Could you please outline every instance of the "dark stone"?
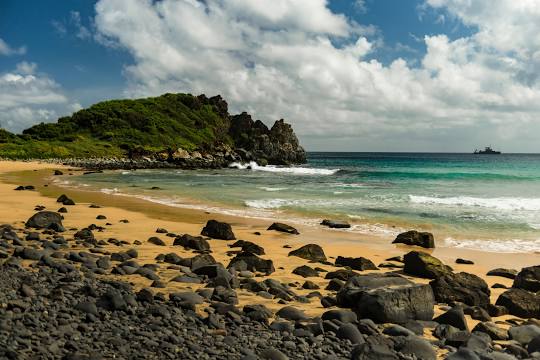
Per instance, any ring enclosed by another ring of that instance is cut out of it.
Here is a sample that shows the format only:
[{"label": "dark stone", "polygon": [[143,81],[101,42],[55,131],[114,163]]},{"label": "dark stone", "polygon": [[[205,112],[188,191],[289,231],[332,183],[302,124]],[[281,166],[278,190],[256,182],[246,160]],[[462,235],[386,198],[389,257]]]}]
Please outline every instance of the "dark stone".
[{"label": "dark stone", "polygon": [[243,307],[243,311],[245,315],[249,317],[250,319],[261,322],[267,322],[267,321],[273,314],[271,310],[270,310],[265,306],[261,304],[256,304],[254,305],[246,305]]},{"label": "dark stone", "polygon": [[376,270],[378,269],[372,261],[366,258],[362,257],[355,258],[338,256],[335,262],[335,266],[342,266],[349,267],[354,270],[362,271],[367,270]]},{"label": "dark stone", "polygon": [[148,240],[149,243],[160,246],[166,246],[166,244],[163,240],[158,237],[150,237]]},{"label": "dark stone", "polygon": [[319,262],[326,261],[327,259],[322,248],[318,245],[314,244],[307,244],[296,250],[289,252],[288,256],[296,256],[307,260]]},{"label": "dark stone", "polygon": [[342,323],[356,323],[358,319],[356,313],[350,310],[344,309],[337,309],[333,310],[329,310],[323,313],[321,318],[323,319],[321,320],[337,320],[341,322]]},{"label": "dark stone", "polygon": [[104,220],[108,218],[104,215],[97,215],[96,218],[98,220]]},{"label": "dark stone", "polygon": [[53,224],[57,225],[58,227],[63,228],[62,221],[62,216],[56,212],[46,211],[40,211],[29,218],[26,224],[27,227],[39,229],[44,229],[48,228]]},{"label": "dark stone", "polygon": [[89,229],[87,228],[85,228],[79,231],[74,234],[74,237],[76,240],[80,240],[91,243],[95,242],[95,238],[93,232]]},{"label": "dark stone", "polygon": [[490,291],[486,282],[478,276],[463,272],[458,273],[451,273],[437,278],[430,282],[436,301],[442,303],[453,304],[457,302],[460,302],[470,306],[477,306],[486,307],[490,301]]},{"label": "dark stone", "polygon": [[410,320],[431,320],[433,316],[434,297],[430,285],[415,284],[396,274],[371,274],[369,275],[362,275],[351,278],[337,294],[337,300],[340,307],[351,308],[361,318],[368,318],[380,323],[404,323]]},{"label": "dark stone", "polygon": [[67,208],[63,207],[59,208],[57,212],[60,213],[66,213],[68,212]]},{"label": "dark stone", "polygon": [[98,311],[95,303],[93,302],[88,301],[84,301],[77,304],[76,309],[82,312],[95,315],[96,316],[98,315]]},{"label": "dark stone", "polygon": [[286,233],[298,235],[299,234],[298,230],[291,226],[281,223],[274,223],[266,230],[274,230],[280,232],[284,232]]},{"label": "dark stone", "polygon": [[528,350],[529,354],[532,354],[536,352],[540,353],[540,333],[539,335],[532,339],[529,343],[527,347],[527,352]]},{"label": "dark stone", "polygon": [[363,335],[361,333],[355,325],[351,323],[346,323],[342,325],[341,325],[337,331],[336,336],[340,339],[347,339],[353,344],[361,344],[365,342]]},{"label": "dark stone", "polygon": [[463,309],[461,306],[456,306],[451,309],[437,317],[433,320],[441,324],[447,324],[452,326],[458,329],[468,331],[468,327]]},{"label": "dark stone", "polygon": [[514,279],[516,277],[517,271],[513,269],[496,268],[487,272],[488,277],[489,276],[497,276],[506,278],[510,279]]},{"label": "dark stone", "polygon": [[192,236],[188,234],[183,235],[175,238],[173,245],[177,245],[182,246],[185,248],[191,249],[199,251],[209,251],[210,247],[209,243],[203,237],[197,236]]},{"label": "dark stone", "polygon": [[437,356],[436,352],[432,345],[426,340],[416,336],[412,335],[406,338],[404,338],[395,344],[394,349],[400,353],[405,355],[412,356],[416,359],[429,360],[436,360]]},{"label": "dark stone", "polygon": [[407,274],[420,277],[435,279],[442,276],[450,274],[452,270],[449,266],[445,265],[438,259],[425,253],[416,251],[411,251],[404,256],[404,272]]},{"label": "dark stone", "polygon": [[474,261],[469,260],[460,258],[457,258],[455,262],[457,263],[455,264],[465,264],[470,265],[474,264]]},{"label": "dark stone", "polygon": [[318,277],[318,272],[314,269],[306,265],[302,265],[302,266],[296,268],[291,272],[294,274],[304,277],[304,278],[309,277]]},{"label": "dark stone", "polygon": [[303,289],[311,290],[315,290],[320,289],[319,285],[311,281],[307,280],[307,282],[306,280],[302,286]]},{"label": "dark stone", "polygon": [[527,267],[523,268],[516,276],[513,283],[512,287],[527,290],[533,292],[540,292],[540,265],[536,266]]},{"label": "dark stone", "polygon": [[234,248],[238,247],[242,248],[242,251],[249,252],[250,252],[257,255],[264,255],[265,253],[264,248],[252,242],[243,240],[239,240],[237,241],[231,245],[229,245],[229,247]]},{"label": "dark stone", "polygon": [[350,224],[345,221],[333,220],[326,219],[321,222],[321,225],[326,226],[330,228],[350,228],[351,226]]},{"label": "dark stone", "polygon": [[337,280],[346,281],[353,277],[357,276],[360,274],[358,273],[348,269],[340,269],[332,272],[328,272],[325,276],[325,279],[333,279]]},{"label": "dark stone", "polygon": [[426,248],[434,248],[435,244],[433,234],[426,232],[420,232],[413,230],[399,234],[393,242],[394,243],[402,243],[402,244],[418,246]]},{"label": "dark stone", "polygon": [[262,272],[268,275],[275,271],[272,260],[266,260],[261,258],[254,254],[247,252],[241,252],[232,259],[227,267],[229,269],[236,269],[237,271],[241,271],[245,270]]},{"label": "dark stone", "polygon": [[169,233],[167,232],[169,231],[163,228],[157,228],[156,231],[156,233],[165,234]]},{"label": "dark stone", "polygon": [[344,281],[343,281],[339,279],[331,279],[326,288],[324,289],[326,290],[333,291],[337,291],[341,290],[344,285],[345,285]]},{"label": "dark stone", "polygon": [[263,351],[259,354],[259,357],[264,360],[289,360],[289,358],[279,350],[271,348],[272,349],[267,349]]},{"label": "dark stone", "polygon": [[520,326],[515,326],[511,327],[508,331],[510,339],[514,340],[522,345],[526,345],[530,343],[536,337],[540,336],[540,327],[535,325],[522,325]]},{"label": "dark stone", "polygon": [[484,308],[477,306],[473,306],[469,307],[465,307],[463,312],[467,315],[471,316],[472,319],[482,321],[492,321],[491,317],[488,312]]},{"label": "dark stone", "polygon": [[201,235],[216,239],[227,240],[235,240],[236,238],[234,234],[230,225],[223,222],[219,222],[215,220],[209,220],[206,225],[201,231]]},{"label": "dark stone", "polygon": [[488,334],[492,340],[508,340],[508,332],[506,329],[499,327],[494,323],[490,322],[480,322],[473,328],[472,332],[480,332]]},{"label": "dark stone", "polygon": [[500,295],[496,302],[496,305],[500,305],[506,307],[510,314],[524,318],[540,318],[540,294],[535,294],[526,290],[513,288],[506,291]]},{"label": "dark stone", "polygon": [[351,356],[351,360],[400,360],[401,358],[393,348],[387,343],[383,341],[369,341],[371,337],[369,337],[367,341],[354,347]]},{"label": "dark stone", "polygon": [[303,311],[291,306],[287,306],[282,308],[276,313],[276,316],[283,318],[283,319],[295,321],[302,320],[306,320],[309,318],[308,317]]}]

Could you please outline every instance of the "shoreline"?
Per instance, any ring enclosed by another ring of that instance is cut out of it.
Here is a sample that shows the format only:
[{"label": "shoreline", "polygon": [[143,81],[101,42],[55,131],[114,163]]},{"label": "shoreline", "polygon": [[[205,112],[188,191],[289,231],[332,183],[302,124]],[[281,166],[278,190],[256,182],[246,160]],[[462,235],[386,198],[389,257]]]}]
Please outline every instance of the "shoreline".
[{"label": "shoreline", "polygon": [[[378,266],[393,257],[401,256],[414,250],[434,256],[453,268],[454,273],[463,272],[474,274],[484,280],[491,291],[489,302],[494,304],[502,293],[512,286],[513,280],[498,276],[486,276],[487,272],[495,268],[514,268],[519,271],[523,267],[537,265],[540,258],[537,254],[497,254],[453,248],[424,249],[413,246],[391,244],[393,239],[383,239],[316,227],[298,226],[299,236],[267,230],[272,221],[231,216],[162,205],[139,199],[77,189],[63,188],[51,182],[53,170],[61,170],[66,177],[82,170],[48,163],[14,162],[0,162],[0,220],[23,233],[25,220],[35,214],[38,206],[53,212],[63,206],[55,200],[63,193],[75,201],[75,205],[68,206],[62,222],[67,230],[61,234],[70,245],[57,251],[67,258],[90,251],[95,256],[109,256],[132,249],[137,252],[136,262],[141,268],[156,269],[154,274],[164,286],[156,289],[164,299],[179,293],[203,293],[207,288],[206,280],[197,277],[196,282],[186,281],[190,272],[189,268],[162,261],[164,254],[174,254],[181,259],[192,259],[198,252],[173,244],[177,235],[187,234],[198,236],[208,220],[214,219],[231,225],[236,238],[252,242],[265,249],[260,258],[272,260],[275,271],[270,274],[258,272],[239,273],[232,275],[244,285],[249,281],[276,281],[287,286],[295,295],[286,301],[277,296],[263,296],[242,286],[234,290],[235,304],[240,309],[246,306],[262,306],[272,313],[271,319],[289,304],[310,319],[316,319],[329,311],[322,299],[335,297],[336,291],[327,288],[329,281],[324,274],[344,268],[333,265],[338,256],[366,258]],[[115,267],[112,272],[99,272],[91,275],[97,280],[127,282],[135,293],[143,292],[155,285],[155,279],[136,273],[122,273],[122,264],[114,263]],[[208,239],[210,254],[217,262],[227,266],[240,249],[230,247],[231,241]],[[428,286],[429,279],[412,276],[395,266],[357,272],[363,275],[383,276],[397,274],[415,286]],[[321,246],[329,261],[313,263],[297,256],[289,256],[289,252],[307,244],[316,244]],[[90,226],[94,228],[95,248],[76,239],[75,232]],[[512,321],[523,321],[512,315],[499,315],[492,320],[505,329],[512,327]],[[304,277],[292,272],[306,266],[317,266],[319,276]],[[465,314],[464,320],[470,330],[482,321]],[[435,316],[445,313],[449,306],[435,303],[433,309]],[[198,305],[193,308],[201,318],[210,311],[204,305]],[[22,260],[23,269],[38,268],[34,262]],[[15,191],[17,185],[33,185],[35,190]],[[457,257],[472,260],[475,264],[456,264]],[[421,335],[429,341],[435,341],[430,332]],[[147,240],[153,237],[161,239],[162,245]],[[438,358],[442,358],[446,352],[441,348],[437,350]],[[180,274],[183,280],[175,280]],[[309,279],[310,287],[304,286]],[[493,288],[496,283],[503,286]]]}]

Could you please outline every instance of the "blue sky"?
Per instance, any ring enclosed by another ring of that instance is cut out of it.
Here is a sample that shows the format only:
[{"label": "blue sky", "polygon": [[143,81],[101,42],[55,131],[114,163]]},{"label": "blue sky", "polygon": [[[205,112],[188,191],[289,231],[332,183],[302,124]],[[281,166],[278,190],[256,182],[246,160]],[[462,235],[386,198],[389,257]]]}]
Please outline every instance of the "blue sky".
[{"label": "blue sky", "polygon": [[[473,0],[467,7],[459,0],[311,0],[279,0],[274,8],[257,0],[208,0],[207,4],[184,0],[173,1],[121,0],[22,1],[8,0],[0,3],[0,74],[21,76],[0,88],[10,100],[0,104],[2,126],[17,131],[37,121],[50,121],[103,99],[155,95],[165,91],[222,94],[227,98],[233,111],[249,110],[268,124],[281,116],[292,122],[309,150],[371,150],[450,151],[483,145],[482,134],[514,151],[529,151],[535,147],[529,133],[507,128],[509,118],[536,125],[538,109],[532,105],[539,90],[536,78],[529,78],[540,63],[535,44],[524,38],[512,45],[499,34],[497,11],[511,20],[505,29],[521,34],[534,33],[530,26],[520,29],[523,15],[536,21],[537,12],[514,8],[510,0]],[[515,87],[521,97],[515,99],[504,89]],[[189,28],[183,24],[198,20]],[[220,27],[221,21],[234,26]],[[320,104],[321,109],[314,109],[312,104]],[[405,135],[410,143],[400,141]],[[210,57],[223,58],[220,63]]]}]

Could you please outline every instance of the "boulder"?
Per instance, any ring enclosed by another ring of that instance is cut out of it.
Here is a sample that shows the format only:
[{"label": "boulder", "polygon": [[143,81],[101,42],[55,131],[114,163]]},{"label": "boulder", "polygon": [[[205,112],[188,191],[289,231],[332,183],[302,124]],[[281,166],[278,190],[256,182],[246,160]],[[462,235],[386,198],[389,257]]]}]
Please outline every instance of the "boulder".
[{"label": "boulder", "polygon": [[359,275],[360,274],[349,269],[340,269],[332,272],[328,272],[325,276],[325,279],[335,280],[346,281],[355,276]]},{"label": "boulder", "polygon": [[434,279],[452,273],[452,268],[444,264],[438,259],[426,253],[416,251],[412,251],[404,255],[404,272],[407,274],[420,277]]},{"label": "boulder", "polygon": [[536,325],[521,325],[519,326],[514,326],[510,328],[508,332],[511,339],[516,341],[522,345],[526,345],[530,343],[536,337],[540,336],[540,327]]},{"label": "boulder", "polygon": [[338,306],[352,309],[361,318],[368,318],[380,323],[405,323],[410,320],[431,320],[434,313],[434,297],[430,286],[425,284],[416,284],[396,274],[372,274],[368,275],[360,275],[349,279],[345,285],[337,294],[337,300]]},{"label": "boulder", "polygon": [[351,226],[350,224],[345,221],[334,220],[324,219],[321,223],[321,225],[326,226],[330,228],[350,228]]},{"label": "boulder", "polygon": [[500,295],[496,302],[496,305],[504,306],[510,314],[524,318],[540,318],[540,293],[536,294],[522,289],[511,288]]},{"label": "boulder", "polygon": [[302,320],[306,320],[310,318],[301,310],[291,306],[287,306],[280,309],[280,310],[276,312],[276,316],[280,317],[284,319],[295,321]]},{"label": "boulder", "polygon": [[338,256],[335,262],[335,266],[342,266],[349,267],[354,270],[362,271],[367,270],[376,270],[378,269],[372,261],[366,258],[362,257],[355,258]]},{"label": "boulder", "polygon": [[314,244],[307,244],[298,249],[289,252],[288,256],[296,256],[307,260],[319,262],[326,261],[327,259],[322,248],[318,245]]},{"label": "boulder", "polygon": [[476,333],[476,331],[485,333],[489,335],[492,340],[508,340],[508,330],[505,329],[498,326],[492,322],[480,322],[474,327],[472,331]]},{"label": "boulder", "polygon": [[245,251],[250,252],[257,255],[265,255],[265,253],[264,248],[252,242],[243,240],[239,240],[234,243],[228,246],[234,248],[240,247],[243,251]]},{"label": "boulder", "polygon": [[435,318],[434,321],[440,324],[446,324],[458,329],[468,331],[469,329],[466,321],[464,312],[463,307],[459,306],[455,306],[446,312]]},{"label": "boulder", "polygon": [[235,240],[236,238],[233,232],[231,227],[228,223],[220,222],[213,220],[209,220],[206,225],[201,231],[201,235],[216,239],[227,240]]},{"label": "boulder", "polygon": [[191,249],[199,251],[209,251],[210,247],[209,243],[203,237],[199,236],[192,236],[188,234],[183,235],[175,238],[173,245],[176,246],[183,246],[184,248]]},{"label": "boulder", "polygon": [[166,244],[163,240],[158,237],[152,236],[154,237],[150,237],[148,240],[149,243],[160,246],[166,246]]},{"label": "boulder", "polygon": [[248,270],[251,271],[256,271],[264,273],[268,275],[275,271],[272,260],[267,260],[263,259],[252,253],[248,252],[241,252],[232,259],[227,267],[229,269],[234,269],[238,271]]},{"label": "boulder", "polygon": [[527,290],[533,292],[540,292],[540,265],[537,266],[525,267],[517,274],[514,280],[512,287]]},{"label": "boulder", "polygon": [[513,279],[516,277],[517,271],[513,269],[497,268],[487,272],[488,277],[489,276],[495,276],[504,277],[509,279]]},{"label": "boulder", "polygon": [[40,211],[28,219],[25,225],[30,228],[43,229],[49,228],[51,225],[55,225],[59,228],[63,228],[62,221],[62,217],[59,213],[48,211]]},{"label": "boulder", "polygon": [[358,328],[354,324],[350,323],[346,323],[341,325],[338,329],[336,333],[336,336],[340,339],[347,339],[353,344],[361,344],[365,342],[363,335],[361,333]]},{"label": "boulder", "polygon": [[460,302],[470,306],[477,306],[486,307],[490,302],[490,291],[486,282],[478,276],[463,272],[458,273],[452,273],[436,278],[430,282],[436,300],[440,303],[452,304],[458,302]]},{"label": "boulder", "polygon": [[435,244],[433,234],[426,232],[420,232],[413,230],[399,234],[393,242],[394,243],[402,243],[402,244],[418,246],[426,248],[435,248]]},{"label": "boulder", "polygon": [[309,277],[318,277],[318,272],[314,269],[306,265],[302,265],[302,266],[296,268],[291,272],[294,274],[304,277],[304,278]]},{"label": "boulder", "polygon": [[274,223],[266,230],[272,230],[280,232],[283,232],[291,234],[297,235],[299,234],[298,230],[293,227],[286,224],[280,223]]}]

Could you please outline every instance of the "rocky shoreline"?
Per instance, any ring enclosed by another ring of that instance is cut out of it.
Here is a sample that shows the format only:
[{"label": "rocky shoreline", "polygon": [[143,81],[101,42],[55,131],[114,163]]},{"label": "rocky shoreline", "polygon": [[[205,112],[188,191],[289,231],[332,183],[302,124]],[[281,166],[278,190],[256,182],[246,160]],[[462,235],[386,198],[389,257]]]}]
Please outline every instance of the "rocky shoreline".
[{"label": "rocky shoreline", "polygon": [[[106,227],[93,225],[80,229],[66,229],[61,214],[40,208],[22,227],[2,225],[0,229],[0,357],[12,359],[39,358],[88,359],[116,358],[257,359],[435,359],[442,356],[452,359],[540,359],[540,320],[540,270],[540,266],[525,268],[518,273],[498,269],[493,275],[515,278],[513,286],[502,294],[494,305],[489,302],[490,291],[485,281],[476,275],[463,272],[455,273],[452,268],[425,252],[413,249],[402,257],[394,257],[377,266],[370,259],[339,257],[332,263],[318,244],[308,244],[291,250],[288,255],[303,259],[307,263],[292,271],[306,280],[300,287],[313,290],[307,296],[297,295],[293,285],[271,279],[277,265],[265,255],[265,249],[251,241],[237,240],[232,227],[226,223],[210,220],[201,231],[202,236],[177,235],[159,227],[147,243],[159,248],[166,245],[161,235],[174,239],[173,245],[192,251],[194,256],[184,258],[173,252],[159,254],[153,263],[138,263],[140,241],[98,240],[96,234],[106,232]],[[238,307],[238,291],[253,292],[257,297],[276,299],[283,307],[275,313],[257,301]],[[195,291],[161,292],[168,285],[161,273],[165,269],[179,273],[170,281],[206,285]],[[435,246],[429,233],[411,232],[399,235],[396,241],[428,248]],[[229,264],[218,263],[212,255],[214,241],[231,241]],[[317,301],[329,310],[316,317],[308,316],[293,304]],[[151,280],[153,284],[137,291],[121,278],[133,274]],[[319,286],[309,280],[321,276],[327,280],[328,295],[321,294]],[[269,229],[295,235],[295,229],[283,224],[272,224]],[[77,206],[68,196],[62,196],[57,200],[66,206]],[[473,329],[469,328],[465,315],[480,321]],[[410,281],[411,277],[430,279],[429,283]],[[494,319],[509,313],[516,317],[498,321]],[[435,306],[445,309],[444,313],[434,317]],[[390,267],[395,271],[361,273]],[[336,267],[332,272],[319,266]]]}]

